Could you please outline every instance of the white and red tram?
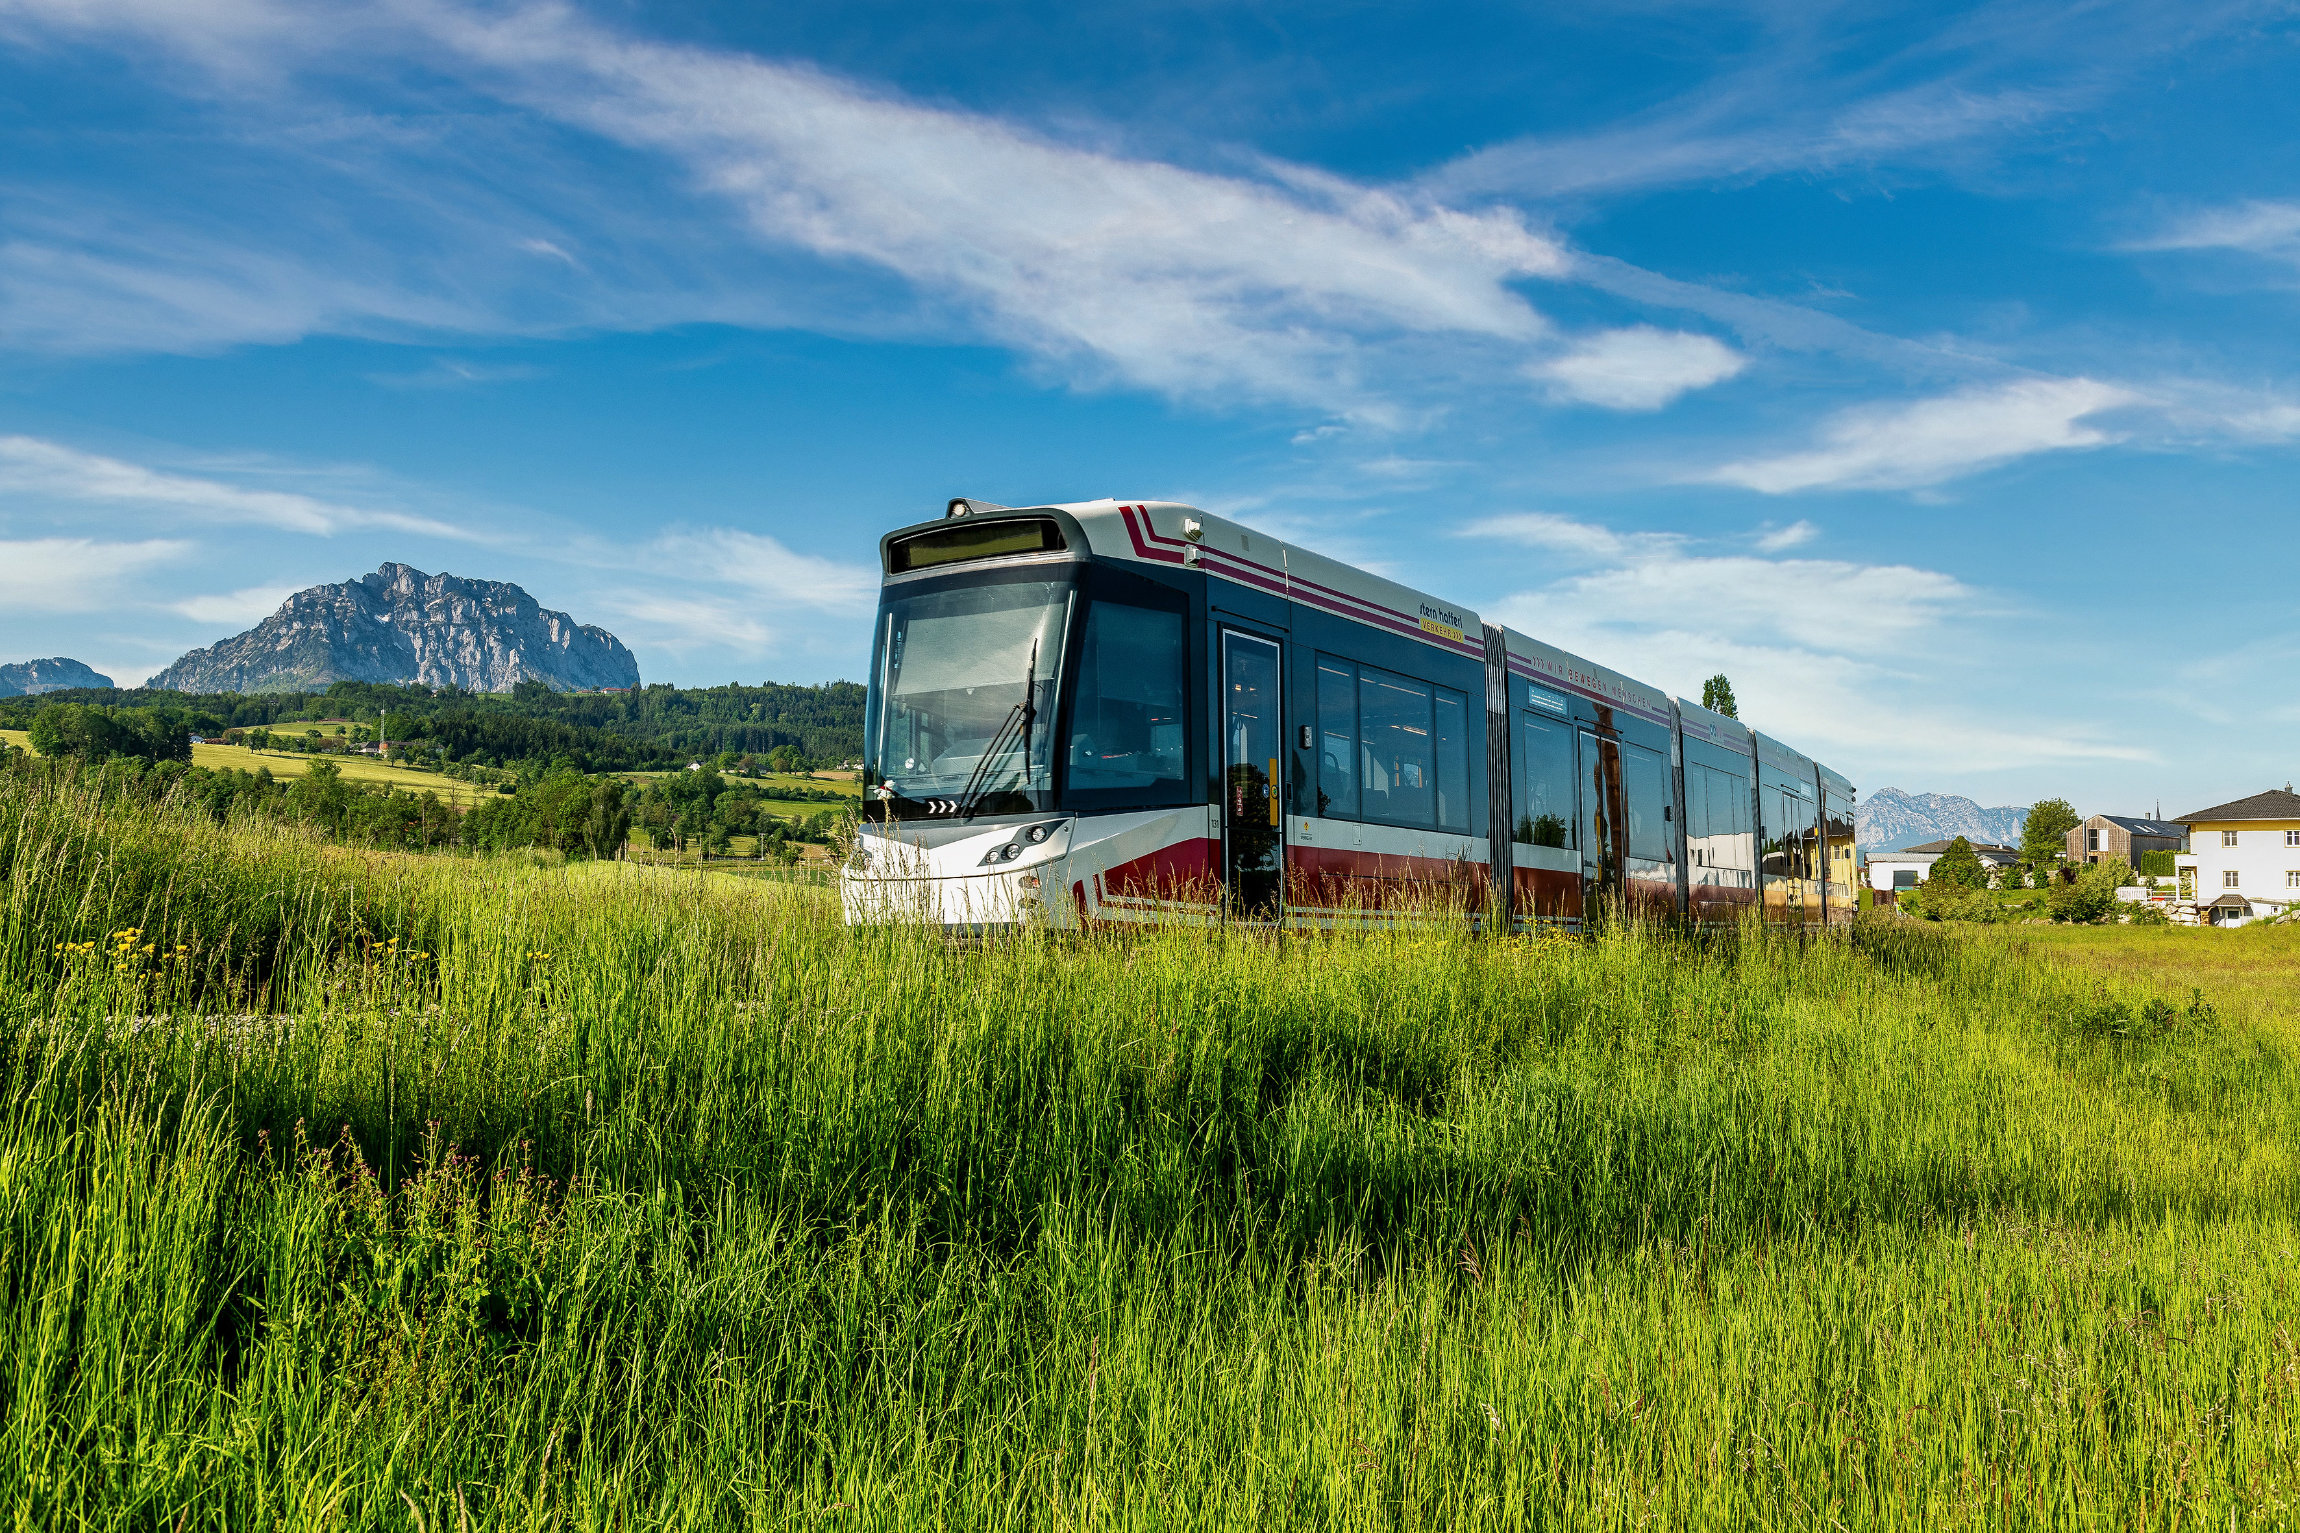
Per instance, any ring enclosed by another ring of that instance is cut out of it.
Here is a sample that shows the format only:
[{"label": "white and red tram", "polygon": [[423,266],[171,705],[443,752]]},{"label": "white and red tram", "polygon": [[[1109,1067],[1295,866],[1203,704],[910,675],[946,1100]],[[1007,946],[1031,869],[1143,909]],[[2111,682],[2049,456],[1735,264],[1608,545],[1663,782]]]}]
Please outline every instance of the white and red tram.
[{"label": "white and red tram", "polygon": [[1486,921],[1575,926],[1602,904],[1717,921],[1756,907],[1775,924],[1843,924],[1854,914],[1853,786],[1841,776],[1742,724],[1426,595],[1181,504],[1106,501],[1019,509],[954,499],[943,518],[887,534],[866,718],[865,823],[841,886],[848,920],[908,917],[979,930],[1040,919],[1058,926],[1179,916],[1320,924],[1378,911],[1407,891],[1450,890]]}]

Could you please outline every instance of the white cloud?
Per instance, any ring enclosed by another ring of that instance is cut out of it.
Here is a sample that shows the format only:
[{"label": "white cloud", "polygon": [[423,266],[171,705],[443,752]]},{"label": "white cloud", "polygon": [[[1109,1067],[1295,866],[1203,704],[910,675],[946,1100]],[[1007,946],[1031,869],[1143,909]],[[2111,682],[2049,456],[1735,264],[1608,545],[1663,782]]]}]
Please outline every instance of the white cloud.
[{"label": "white cloud", "polygon": [[[592,600],[618,616],[617,632],[636,648],[664,651],[686,658],[717,652],[732,664],[750,667],[793,653],[843,653],[868,632],[868,617],[875,606],[881,577],[878,568],[797,552],[774,537],[730,528],[679,529],[657,537],[622,558],[625,577],[615,588],[600,590]],[[596,550],[587,550],[588,562],[598,562]]]},{"label": "white cloud", "polygon": [[1521,138],[1478,149],[1440,168],[1427,178],[1433,188],[1454,196],[1505,193],[1551,197],[1820,170],[1913,157],[1963,142],[2025,129],[2076,104],[2075,93],[2018,88],[1978,92],[1944,79],[1870,97],[1803,104],[1781,99],[1790,83],[1767,69],[1708,95],[1672,102],[1646,119],[1584,134]]},{"label": "white cloud", "polygon": [[2225,207],[2196,212],[2149,239],[2135,243],[2128,248],[2148,250],[2230,249],[2277,258],[2300,258],[2300,203],[2268,200],[2253,200]]},{"label": "white cloud", "polygon": [[1494,517],[1468,530],[1581,556],[1595,566],[1502,599],[1488,616],[1685,695],[1718,670],[1732,676],[1746,721],[1850,773],[1978,770],[2059,761],[2145,759],[2148,753],[2039,716],[2012,725],[1985,707],[1966,704],[1957,676],[1984,658],[1968,651],[1969,618],[1987,606],[1984,594],[1943,572],[1911,566],[1698,553],[1692,540],[1671,534],[1626,533],[1545,513]]},{"label": "white cloud", "polygon": [[131,577],[153,567],[186,556],[191,545],[177,540],[155,539],[121,544],[76,537],[0,541],[0,608],[53,613],[98,611],[119,603],[121,586]]},{"label": "white cloud", "polygon": [[172,604],[175,611],[200,623],[216,625],[250,626],[275,612],[288,598],[306,587],[301,585],[244,588],[227,594],[194,596]]},{"label": "white cloud", "polygon": [[1323,398],[1362,335],[1455,332],[1521,344],[1542,334],[1544,323],[1507,285],[1512,278],[1562,272],[1562,249],[1505,208],[1470,213],[1297,170],[1258,181],[1056,144],[993,118],[897,101],[807,68],[617,36],[552,8],[484,13],[442,8],[430,12],[430,33],[529,108],[675,160],[703,187],[735,204],[761,238],[835,260],[866,262],[962,305],[996,336],[1056,361],[1088,360],[1134,382],[1183,394],[1214,387],[1288,398]]},{"label": "white cloud", "polygon": [[876,566],[846,563],[795,552],[774,537],[733,529],[712,528],[664,534],[649,545],[647,565],[659,573],[681,575],[715,585],[731,585],[790,607],[849,614],[868,613],[876,604],[881,576]]},{"label": "white cloud", "polygon": [[[1182,396],[1213,393],[1313,402],[1368,415],[1418,342],[1445,336],[1520,356],[1548,327],[1511,283],[1564,271],[1563,247],[1505,207],[1464,211],[1418,193],[1369,187],[1294,165],[1226,175],[1059,142],[985,114],[921,105],[808,68],[737,53],[654,43],[606,29],[564,5],[481,7],[415,0],[323,10],[244,3],[218,37],[201,36],[159,6],[80,0],[15,0],[18,21],[83,36],[139,35],[184,58],[234,57],[209,88],[231,114],[297,120],[297,134],[242,133],[236,141],[303,139],[303,118],[329,122],[326,158],[295,168],[324,177],[310,230],[284,209],[259,242],[213,231],[213,211],[196,206],[163,227],[131,210],[64,209],[36,237],[0,251],[0,286],[31,291],[40,302],[0,303],[0,327],[67,346],[71,326],[95,327],[103,344],[134,344],[117,315],[155,310],[150,335],[278,340],[304,329],[526,328],[772,318],[756,287],[836,289],[847,302],[817,306],[847,331],[878,324],[989,336],[1086,382],[1114,380]],[[403,67],[453,79],[495,110],[474,112],[473,133],[516,136],[518,185],[466,145],[398,125],[350,131],[297,96],[349,61],[385,90]],[[666,161],[677,173],[633,196],[601,178],[628,174],[566,149],[566,126]],[[730,243],[748,243],[748,262],[804,254],[819,275],[712,270]],[[908,288],[855,303],[859,278]],[[250,73],[283,82],[252,90]]]},{"label": "white cloud", "polygon": [[399,389],[459,389],[494,383],[525,381],[543,376],[543,369],[529,363],[496,364],[478,363],[447,357],[434,358],[429,367],[404,372],[367,374],[369,381],[385,387]]},{"label": "white cloud", "polygon": [[1755,545],[1762,553],[1780,553],[1811,541],[1819,535],[1819,529],[1808,520],[1800,520],[1783,527],[1768,527],[1755,538]]},{"label": "white cloud", "polygon": [[249,488],[212,479],[162,471],[27,436],[0,436],[0,490],[75,502],[131,507],[210,523],[249,524],[320,536],[348,530],[385,529],[463,540],[477,540],[473,531],[426,518],[343,505],[294,492]]},{"label": "white cloud", "polygon": [[723,649],[748,657],[764,656],[777,648],[781,629],[765,621],[756,605],[706,593],[633,593],[614,598],[611,604],[623,615],[646,626],[643,643],[684,656],[699,650]]},{"label": "white cloud", "polygon": [[[1459,530],[1461,536],[1502,538],[1541,548],[1599,558],[1618,558],[1639,544],[1639,536],[1618,534],[1607,528],[1549,512],[1502,513],[1471,522]],[[1643,535],[1648,538],[1672,545],[1679,540],[1669,535]]]},{"label": "white cloud", "polygon": [[2086,378],[2029,380],[1976,387],[1908,405],[1859,407],[1839,413],[1822,429],[1822,446],[1801,453],[1727,463],[1703,477],[1772,494],[1819,488],[1895,489],[1930,485],[2034,453],[2099,446],[2119,439],[2114,433],[2081,423],[2092,414],[2144,401],[2132,391]]},{"label": "white cloud", "polygon": [[1547,380],[1553,397],[1619,410],[1648,411],[1661,409],[1687,391],[1707,387],[1735,376],[1747,366],[1746,359],[1710,336],[1640,326],[1597,333],[1560,357],[1530,368],[1534,376]]}]

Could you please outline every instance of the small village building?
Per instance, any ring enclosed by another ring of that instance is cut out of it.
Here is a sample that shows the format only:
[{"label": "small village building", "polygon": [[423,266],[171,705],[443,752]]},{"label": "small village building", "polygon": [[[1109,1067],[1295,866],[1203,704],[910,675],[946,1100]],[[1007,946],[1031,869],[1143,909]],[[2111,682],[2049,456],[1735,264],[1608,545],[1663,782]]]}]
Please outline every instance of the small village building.
[{"label": "small village building", "polygon": [[[1937,840],[1894,851],[1868,853],[1867,860],[1868,882],[1878,905],[1891,903],[1896,892],[1912,888],[1928,879],[1932,866],[1949,849],[1952,840]],[[1972,847],[1992,879],[2020,861],[2017,848],[1988,843],[1972,843]]]},{"label": "small village building", "polygon": [[2179,881],[2179,904],[2194,909],[2196,919],[2204,924],[2234,926],[2279,913],[2300,901],[2300,797],[2289,786],[2177,816],[2189,834],[2189,850],[2174,858]]},{"label": "small village building", "polygon": [[2187,828],[2178,822],[2127,816],[2096,814],[2066,833],[2066,857],[2070,863],[2081,864],[2123,860],[2137,869],[2142,854],[2151,851],[2181,852],[2187,850]]}]

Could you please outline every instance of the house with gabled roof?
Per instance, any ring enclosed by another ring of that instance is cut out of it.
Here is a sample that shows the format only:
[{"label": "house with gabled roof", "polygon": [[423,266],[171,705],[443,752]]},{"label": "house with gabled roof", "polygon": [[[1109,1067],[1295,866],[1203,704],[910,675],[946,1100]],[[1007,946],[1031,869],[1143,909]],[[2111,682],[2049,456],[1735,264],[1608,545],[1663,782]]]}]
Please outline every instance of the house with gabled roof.
[{"label": "house with gabled roof", "polygon": [[[1879,905],[1893,903],[1898,893],[1912,888],[1928,879],[1932,867],[1953,843],[1953,838],[1923,843],[1898,850],[1868,853],[1866,859],[1867,881]],[[1993,880],[2019,861],[2019,851],[2012,847],[1983,842],[1969,844]]]},{"label": "house with gabled roof", "polygon": [[2289,785],[2174,817],[2188,830],[2190,851],[2175,858],[2182,903],[2191,905],[2202,924],[2235,926],[2300,904],[2300,796]]},{"label": "house with gabled roof", "polygon": [[2188,840],[2187,827],[2175,821],[2097,813],[2066,833],[2066,856],[2071,863],[2080,864],[2123,860],[2137,869],[2141,854],[2151,851],[2186,851]]}]

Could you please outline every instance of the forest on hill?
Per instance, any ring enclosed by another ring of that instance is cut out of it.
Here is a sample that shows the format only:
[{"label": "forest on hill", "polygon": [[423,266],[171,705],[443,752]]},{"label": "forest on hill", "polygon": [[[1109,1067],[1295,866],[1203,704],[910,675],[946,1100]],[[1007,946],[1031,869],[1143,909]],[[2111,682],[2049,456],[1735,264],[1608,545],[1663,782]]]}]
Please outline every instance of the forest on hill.
[{"label": "forest on hill", "polygon": [[778,756],[789,766],[833,766],[861,756],[864,688],[857,683],[728,685],[695,689],[654,685],[623,692],[562,692],[533,681],[502,694],[340,681],[320,693],[196,694],[138,688],[86,688],[0,700],[0,728],[33,730],[40,713],[71,708],[48,723],[94,743],[84,754],[149,754],[189,735],[220,736],[234,730],[274,730],[301,721],[339,719],[366,725],[386,739],[413,743],[444,762],[494,767],[563,766],[584,772],[660,769],[720,755]]}]

